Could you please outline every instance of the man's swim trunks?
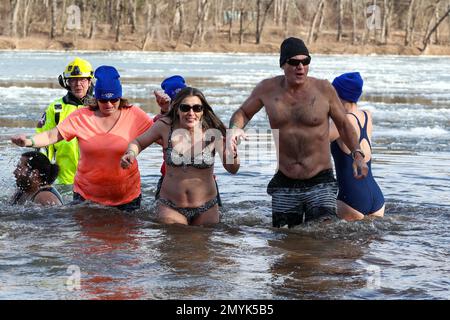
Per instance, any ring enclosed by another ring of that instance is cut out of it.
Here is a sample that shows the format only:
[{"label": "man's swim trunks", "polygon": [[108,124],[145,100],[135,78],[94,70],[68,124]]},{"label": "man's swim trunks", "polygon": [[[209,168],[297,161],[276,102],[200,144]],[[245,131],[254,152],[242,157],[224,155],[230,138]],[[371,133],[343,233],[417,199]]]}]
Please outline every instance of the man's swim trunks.
[{"label": "man's swim trunks", "polygon": [[331,168],[318,173],[317,175],[311,178],[303,180],[291,179],[279,171],[274,175],[267,188],[267,193],[272,196],[272,221],[274,227],[281,227],[287,224],[289,228],[302,223],[309,221],[331,217],[336,215],[336,204],[337,184]]}]

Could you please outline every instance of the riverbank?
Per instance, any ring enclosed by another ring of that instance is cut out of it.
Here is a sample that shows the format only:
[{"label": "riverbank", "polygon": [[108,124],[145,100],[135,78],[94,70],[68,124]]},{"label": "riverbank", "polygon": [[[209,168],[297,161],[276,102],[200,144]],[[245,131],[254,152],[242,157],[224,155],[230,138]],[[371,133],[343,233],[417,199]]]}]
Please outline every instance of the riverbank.
[{"label": "riverbank", "polygon": [[[239,52],[248,53],[278,53],[280,41],[265,41],[263,44],[257,45],[247,40],[242,46],[237,43],[229,43],[228,41],[209,39],[202,44],[191,47],[186,43],[181,42],[177,43],[162,42],[149,42],[144,46],[142,40],[130,37],[125,38],[119,42],[104,37],[91,40],[75,36],[58,37],[52,40],[45,35],[35,35],[35,36],[23,38],[0,37],[0,50],[65,50],[69,51],[78,50],[107,51],[151,51],[174,52],[220,52],[235,53]],[[373,54],[382,55],[450,55],[450,46],[446,45],[429,45],[425,52],[421,52],[417,46],[413,46],[407,47],[400,45],[401,41],[396,44],[391,44],[379,45],[375,44],[357,45],[351,45],[350,43],[333,41],[334,37],[330,35],[319,40],[308,46],[311,53],[328,54],[354,54],[369,55]]]}]

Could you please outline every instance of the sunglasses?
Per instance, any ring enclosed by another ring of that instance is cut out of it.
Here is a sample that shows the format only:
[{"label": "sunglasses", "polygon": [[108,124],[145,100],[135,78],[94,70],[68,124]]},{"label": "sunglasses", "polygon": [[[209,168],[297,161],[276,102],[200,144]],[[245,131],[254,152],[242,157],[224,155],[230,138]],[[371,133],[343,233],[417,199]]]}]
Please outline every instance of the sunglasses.
[{"label": "sunglasses", "polygon": [[292,66],[296,66],[296,67],[300,65],[301,63],[304,66],[309,65],[311,61],[311,57],[307,56],[309,57],[307,57],[303,59],[294,59],[292,58],[287,60],[287,64],[291,65]]},{"label": "sunglasses", "polygon": [[180,111],[184,112],[188,112],[192,109],[193,111],[197,113],[202,112],[204,108],[203,105],[197,104],[192,106],[187,104],[180,104],[179,107]]},{"label": "sunglasses", "polygon": [[121,98],[116,98],[114,99],[99,99],[98,101],[101,103],[105,104],[109,102],[111,102],[113,104],[119,101],[120,99]]}]

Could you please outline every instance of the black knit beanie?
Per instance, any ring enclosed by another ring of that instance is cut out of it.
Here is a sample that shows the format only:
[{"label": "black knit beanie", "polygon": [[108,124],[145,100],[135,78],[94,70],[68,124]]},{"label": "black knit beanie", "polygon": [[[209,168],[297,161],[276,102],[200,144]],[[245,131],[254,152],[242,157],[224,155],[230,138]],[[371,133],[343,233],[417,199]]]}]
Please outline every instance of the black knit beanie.
[{"label": "black knit beanie", "polygon": [[292,37],[285,39],[282,43],[280,49],[280,67],[289,59],[294,56],[299,55],[303,55],[310,56],[307,48],[303,41],[303,40],[293,37]]}]

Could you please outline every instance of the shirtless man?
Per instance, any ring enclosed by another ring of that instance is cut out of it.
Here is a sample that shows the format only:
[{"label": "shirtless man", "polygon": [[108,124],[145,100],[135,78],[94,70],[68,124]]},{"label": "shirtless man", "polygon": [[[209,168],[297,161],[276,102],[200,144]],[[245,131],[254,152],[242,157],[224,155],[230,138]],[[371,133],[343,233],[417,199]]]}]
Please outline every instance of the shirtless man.
[{"label": "shirtless man", "polygon": [[282,41],[280,53],[280,66],[284,71],[284,75],[264,80],[257,85],[249,97],[230,119],[230,127],[233,131],[232,140],[245,136],[242,128],[265,106],[272,130],[278,130],[279,139],[275,139],[279,151],[278,162],[278,171],[268,185],[267,191],[272,197],[272,219],[274,228],[286,225],[290,227],[315,219],[326,219],[336,214],[336,199],[337,187],[332,168],[329,139],[329,118],[333,119],[341,138],[351,151],[353,159],[353,170],[355,178],[364,178],[368,171],[354,128],[347,118],[343,107],[332,85],[326,80],[322,80],[308,76],[309,65],[311,58],[308,50],[301,39],[291,37]]}]

